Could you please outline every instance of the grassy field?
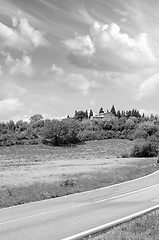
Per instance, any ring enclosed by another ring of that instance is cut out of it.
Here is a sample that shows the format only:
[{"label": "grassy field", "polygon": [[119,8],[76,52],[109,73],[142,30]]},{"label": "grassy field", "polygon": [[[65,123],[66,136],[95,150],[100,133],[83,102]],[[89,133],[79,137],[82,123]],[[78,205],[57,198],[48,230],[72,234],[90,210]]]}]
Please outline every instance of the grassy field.
[{"label": "grassy field", "polygon": [[106,231],[101,232],[94,236],[90,236],[86,238],[83,238],[83,240],[158,240],[159,238],[159,210],[157,210],[150,213],[140,217],[128,222],[118,226],[110,229]]},{"label": "grassy field", "polygon": [[132,142],[127,140],[115,140],[90,141],[83,145],[79,145],[75,147],[51,147],[43,145],[27,146],[19,146],[0,148],[0,208],[5,207],[48,198],[52,198],[72,193],[84,191],[110,185],[116,183],[121,182],[143,176],[158,169],[153,165],[157,162],[155,158],[149,159],[143,159],[121,158],[121,156],[129,153],[132,146]]}]

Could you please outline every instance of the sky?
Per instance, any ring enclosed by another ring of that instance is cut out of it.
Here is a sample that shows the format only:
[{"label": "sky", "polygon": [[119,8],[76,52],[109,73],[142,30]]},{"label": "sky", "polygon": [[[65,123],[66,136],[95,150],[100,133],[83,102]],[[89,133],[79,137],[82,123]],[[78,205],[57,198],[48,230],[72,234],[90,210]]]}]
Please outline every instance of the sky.
[{"label": "sky", "polygon": [[130,110],[134,108],[146,114],[159,114],[159,22],[159,0],[125,0],[0,0],[0,97],[0,121],[28,119],[35,114],[42,114],[44,118],[60,118],[74,115],[75,110],[87,110],[92,109],[96,114],[102,106],[105,111],[115,105],[116,110]]}]

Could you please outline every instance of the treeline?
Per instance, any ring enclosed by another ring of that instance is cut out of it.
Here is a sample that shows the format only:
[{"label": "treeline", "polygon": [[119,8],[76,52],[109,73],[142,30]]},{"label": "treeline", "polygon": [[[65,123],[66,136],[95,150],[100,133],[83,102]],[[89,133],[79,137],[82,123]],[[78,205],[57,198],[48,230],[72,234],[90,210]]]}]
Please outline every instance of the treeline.
[{"label": "treeline", "polygon": [[[122,110],[122,111],[120,110],[116,111],[114,104],[111,109],[110,108],[110,112],[107,108],[107,113],[112,113],[114,116],[119,118],[124,117],[128,118],[131,117],[135,117],[140,118],[149,119],[149,117],[145,118],[145,116],[143,112],[142,116],[139,111],[135,109],[130,110],[126,111]],[[77,111],[76,109],[74,116],[75,119],[81,120],[86,119],[90,119],[92,118],[94,114],[93,115],[93,111],[94,110],[90,109],[89,113],[88,110],[84,111],[83,110]],[[99,114],[104,113],[104,110],[102,106],[99,110]]]},{"label": "treeline", "polygon": [[69,145],[78,143],[80,140],[78,136],[80,129],[80,123],[74,119],[64,119],[60,121],[55,119],[51,120],[50,119],[44,120],[42,116],[43,115],[37,114],[33,116],[30,119],[29,124],[28,122],[24,122],[21,120],[15,123],[12,121],[10,121],[6,123],[0,123],[0,146],[24,145],[30,145],[43,143],[46,144],[58,146],[63,145]]},{"label": "treeline", "polygon": [[[120,111],[116,111],[113,105],[110,111],[114,117],[109,119],[95,119],[89,118],[90,111],[80,111],[75,111],[75,115],[62,120],[52,120],[48,119],[44,120],[41,114],[37,114],[31,117],[29,122],[25,122],[21,120],[15,123],[14,121],[10,121],[6,123],[0,123],[0,146],[24,145],[29,144],[47,144],[55,146],[68,145],[76,144],[81,142],[93,140],[112,139],[112,138],[119,139],[128,139],[134,141],[134,147],[132,150],[132,156],[139,157],[147,157],[156,156],[159,142],[159,118],[153,115],[146,117],[140,114],[138,110]],[[99,109],[99,113],[102,113],[103,109]]]}]

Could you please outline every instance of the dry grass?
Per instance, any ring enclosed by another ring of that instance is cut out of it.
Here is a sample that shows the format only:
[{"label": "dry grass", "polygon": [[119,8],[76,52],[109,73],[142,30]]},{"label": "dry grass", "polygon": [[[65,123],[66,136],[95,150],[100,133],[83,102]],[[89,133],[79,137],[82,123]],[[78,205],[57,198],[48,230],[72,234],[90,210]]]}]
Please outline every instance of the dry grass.
[{"label": "dry grass", "polygon": [[129,240],[155,240],[159,239],[159,209],[148,214],[135,219],[131,221],[118,226],[110,229],[104,232],[98,233],[98,235],[94,236],[86,237],[88,238],[83,238],[83,240]]},{"label": "dry grass", "polygon": [[79,145],[71,148],[63,147],[33,146],[25,146],[5,148],[1,148],[0,155],[0,207],[2,207],[50,198],[97,188],[139,177],[147,174],[156,170],[154,163],[156,163],[156,159],[145,159],[119,158],[124,153],[129,153],[131,148],[132,142],[124,140],[104,140],[102,141],[96,141],[88,142],[84,145]]}]

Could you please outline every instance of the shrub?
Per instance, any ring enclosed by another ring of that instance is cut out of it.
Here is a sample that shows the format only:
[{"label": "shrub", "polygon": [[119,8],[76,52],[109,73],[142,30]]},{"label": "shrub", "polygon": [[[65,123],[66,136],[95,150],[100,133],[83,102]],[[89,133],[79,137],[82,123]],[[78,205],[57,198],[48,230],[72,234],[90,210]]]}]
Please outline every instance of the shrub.
[{"label": "shrub", "polygon": [[76,122],[74,119],[69,119],[65,120],[61,120],[63,121],[55,120],[46,120],[45,123],[42,134],[42,143],[47,144],[55,145],[56,146],[65,145],[69,145],[78,143],[80,141],[78,135],[78,134],[80,130],[80,125],[77,120]]},{"label": "shrub", "polygon": [[84,131],[80,131],[78,135],[80,141],[88,141],[96,139],[95,138],[95,131],[91,130],[82,130]]},{"label": "shrub", "polygon": [[123,158],[130,158],[130,153],[125,153],[127,152],[121,154],[122,159]]},{"label": "shrub", "polygon": [[132,149],[131,156],[134,157],[153,157],[157,156],[157,146],[156,142],[148,141],[147,141],[144,139],[136,139],[136,140]]},{"label": "shrub", "polygon": [[145,139],[149,136],[148,135],[147,131],[141,129],[137,129],[134,134],[133,137],[133,139]]},{"label": "shrub", "polygon": [[148,122],[144,122],[140,124],[139,124],[138,128],[139,130],[143,130],[146,131],[149,136],[153,135],[154,133],[158,131],[158,126],[153,123],[154,122],[146,121]]}]

